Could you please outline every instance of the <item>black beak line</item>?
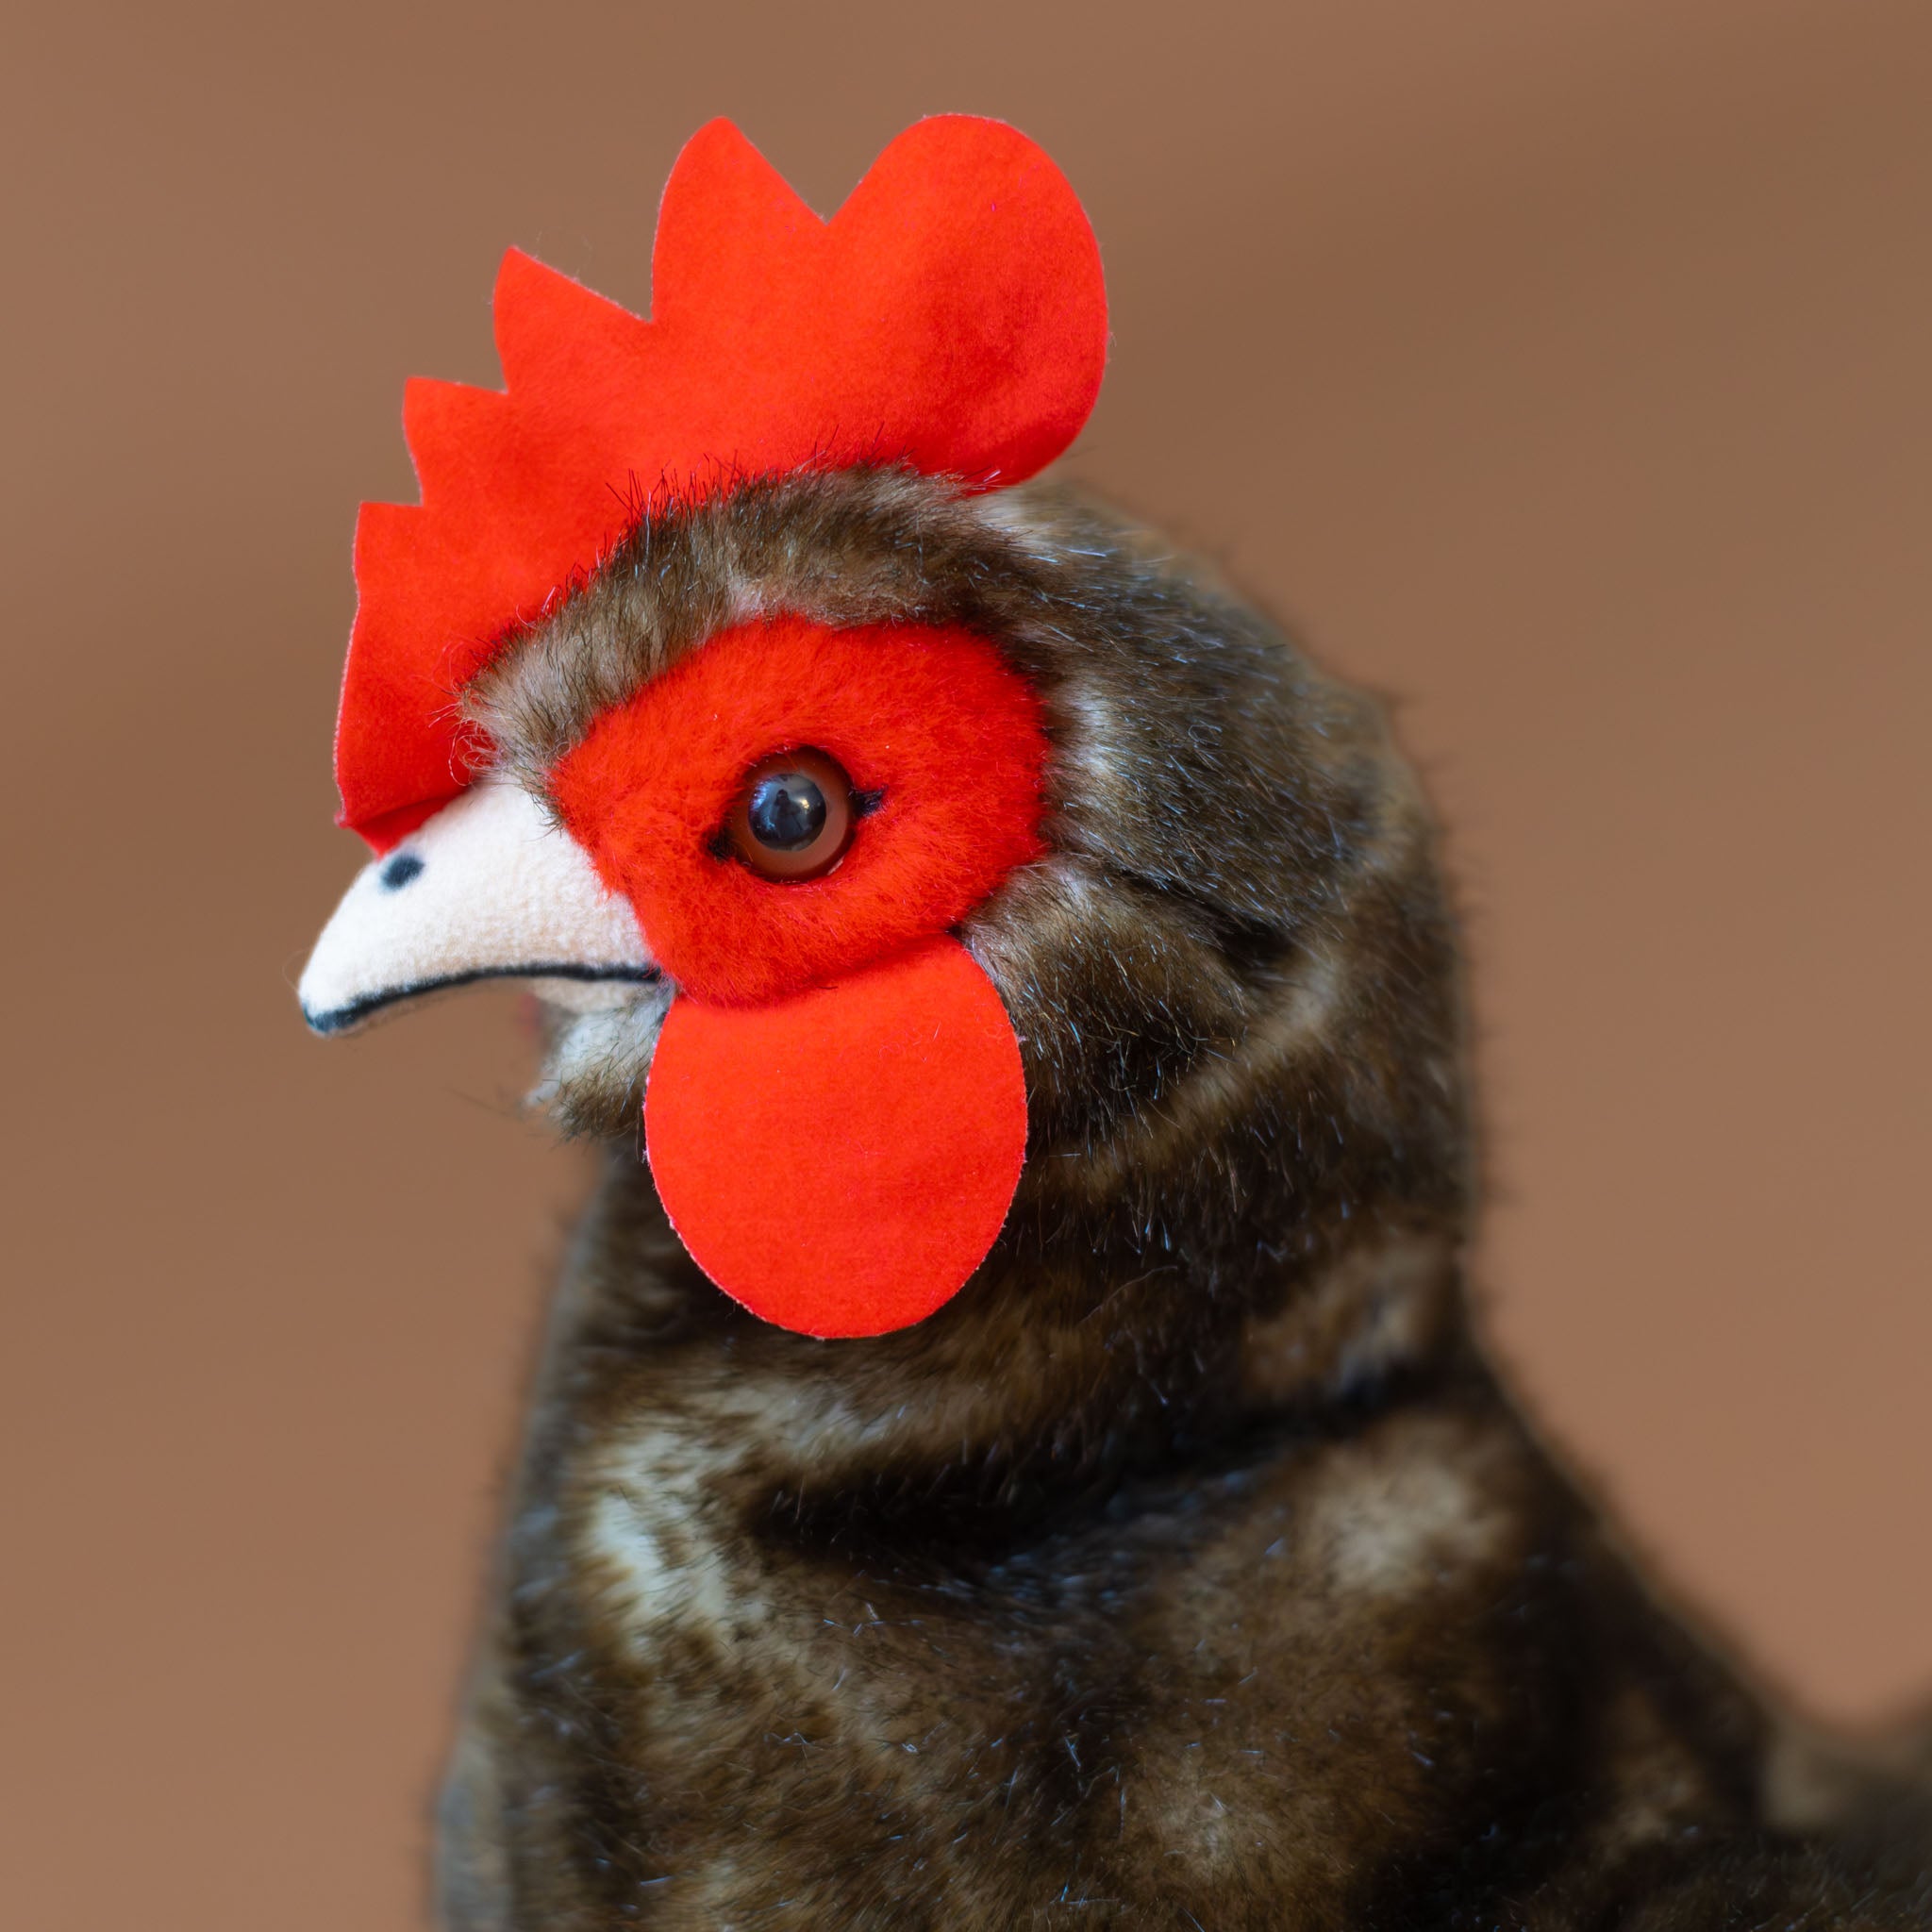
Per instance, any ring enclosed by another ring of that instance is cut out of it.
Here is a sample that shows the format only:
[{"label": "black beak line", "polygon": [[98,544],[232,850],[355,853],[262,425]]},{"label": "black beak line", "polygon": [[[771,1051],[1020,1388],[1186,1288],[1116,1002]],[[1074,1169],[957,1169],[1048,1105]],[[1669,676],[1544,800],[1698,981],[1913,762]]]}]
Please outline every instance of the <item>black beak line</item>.
[{"label": "black beak line", "polygon": [[315,1034],[326,1036],[349,1031],[381,1009],[408,1000],[499,978],[556,978],[582,982],[630,982],[642,985],[659,982],[663,976],[658,968],[623,965],[596,966],[575,962],[559,962],[481,968],[403,984],[364,995],[341,1007],[318,1012],[303,1006],[304,1020]]}]

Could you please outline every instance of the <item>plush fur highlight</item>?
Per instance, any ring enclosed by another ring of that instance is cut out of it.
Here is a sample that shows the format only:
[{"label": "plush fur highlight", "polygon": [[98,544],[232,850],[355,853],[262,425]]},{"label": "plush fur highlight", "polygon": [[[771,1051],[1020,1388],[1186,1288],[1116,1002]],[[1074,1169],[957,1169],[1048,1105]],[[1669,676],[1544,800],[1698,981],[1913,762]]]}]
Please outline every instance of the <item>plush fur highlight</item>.
[{"label": "plush fur highlight", "polygon": [[[1015,868],[1040,857],[1041,777],[1046,751],[1033,692],[991,645],[957,626],[877,625],[839,629],[777,612],[717,635],[619,705],[601,710],[547,775],[546,791],[566,828],[591,855],[606,886],[631,901],[657,958],[688,994],[714,1004],[758,1005],[839,979],[962,920]],[[835,871],[814,880],[781,882],[759,876],[720,843],[724,824],[751,767],[766,756],[806,746],[826,752],[876,801]]]},{"label": "plush fur highlight", "polygon": [[677,1244],[635,1153],[635,1099],[660,1008],[556,1021],[549,1094],[567,1125],[611,1136],[604,1181],[565,1268],[444,1824],[443,1908],[463,1932],[613,1932],[621,1925],[992,1929],[1052,1924],[1341,1932],[1702,1932],[1716,1926],[1922,1928],[1932,1924],[1924,1787],[1871,1767],[1835,1780],[1777,1714],[1656,1597],[1497,1385],[1469,1328],[1462,1280],[1475,1172],[1456,939],[1425,809],[1373,702],[1324,676],[1262,619],[1120,520],[1039,494],[967,502],[927,478],[858,472],[755,486],[642,525],[605,572],[499,658],[469,697],[501,760],[539,791],[568,749],[715,632],[780,610],[825,625],[958,625],[993,644],[1037,692],[1046,733],[1044,856],[1016,870],[960,926],[1021,1036],[1029,1100],[1029,1158],[1007,1228],[974,1279],[928,1322],[875,1340],[823,1344],[758,1324],[707,1283]]}]

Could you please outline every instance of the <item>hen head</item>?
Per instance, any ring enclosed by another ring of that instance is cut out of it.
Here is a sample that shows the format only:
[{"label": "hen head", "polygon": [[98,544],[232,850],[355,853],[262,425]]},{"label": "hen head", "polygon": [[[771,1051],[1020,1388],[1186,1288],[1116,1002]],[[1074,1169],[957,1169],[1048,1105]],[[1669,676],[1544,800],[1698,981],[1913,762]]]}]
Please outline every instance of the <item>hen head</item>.
[{"label": "hen head", "polygon": [[1024,1254],[1076,1302],[1185,1267],[1191,1295],[1241,1306],[1375,1232],[1458,1224],[1468,1187],[1454,948],[1424,810],[1372,702],[1319,675],[1269,625],[1118,517],[1016,483],[1070,441],[1091,404],[1106,343],[1096,255],[1072,192],[1039,150],[996,124],[942,118],[902,135],[831,224],[821,224],[722,123],[691,143],[665,196],[650,324],[512,256],[497,296],[507,394],[419,388],[408,408],[425,504],[366,507],[357,548],[362,591],[337,749],[345,816],[377,849],[314,950],[300,992],[311,1026],[341,1032],[408,1000],[493,975],[529,979],[549,1018],[542,1095],[566,1127],[627,1141],[642,1117],[653,1179],[677,1235],[714,1281],[768,1321],[818,1336],[875,1334],[915,1322]]}]

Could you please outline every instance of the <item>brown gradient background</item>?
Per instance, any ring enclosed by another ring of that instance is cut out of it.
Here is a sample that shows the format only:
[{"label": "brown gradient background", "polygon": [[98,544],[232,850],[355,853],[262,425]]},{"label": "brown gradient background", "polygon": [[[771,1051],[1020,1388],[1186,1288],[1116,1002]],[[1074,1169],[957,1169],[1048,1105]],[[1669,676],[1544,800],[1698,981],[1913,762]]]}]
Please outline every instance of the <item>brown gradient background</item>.
[{"label": "brown gradient background", "polygon": [[330,826],[329,737],[357,499],[412,494],[397,411],[407,372],[495,382],[486,295],[510,241],[641,308],[656,195],[682,138],[728,111],[823,210],[909,118],[951,108],[1008,116],[1049,145],[1087,200],[1106,249],[1118,340],[1106,394],[1073,468],[1222,558],[1342,668],[1390,691],[1444,811],[1469,920],[1497,1188],[1483,1260],[1492,1326],[1539,1409],[1683,1588],[1816,1711],[1868,1721],[1932,1689],[1932,1294],[1926,637],[1932,574],[1932,7],[1835,0],[1334,0],[1330,5],[407,8],[352,0],[328,9],[68,6],[8,26],[0,68],[7,972],[0,1919],[20,1928],[316,1932],[417,1925],[423,1821],[547,1271],[584,1171],[512,1110],[526,1058],[513,997],[479,994],[343,1047],[304,1037],[289,982],[360,850]]}]

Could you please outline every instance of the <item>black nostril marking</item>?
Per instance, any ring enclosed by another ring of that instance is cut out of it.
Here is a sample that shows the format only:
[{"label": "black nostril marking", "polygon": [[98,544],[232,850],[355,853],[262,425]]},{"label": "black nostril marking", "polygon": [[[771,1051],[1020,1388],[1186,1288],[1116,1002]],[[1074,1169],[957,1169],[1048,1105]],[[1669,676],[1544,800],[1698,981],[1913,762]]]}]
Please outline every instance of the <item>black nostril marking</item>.
[{"label": "black nostril marking", "polygon": [[389,860],[379,874],[379,883],[386,891],[396,891],[408,884],[425,870],[425,861],[415,854],[398,854]]}]

